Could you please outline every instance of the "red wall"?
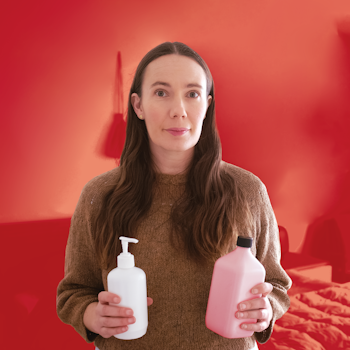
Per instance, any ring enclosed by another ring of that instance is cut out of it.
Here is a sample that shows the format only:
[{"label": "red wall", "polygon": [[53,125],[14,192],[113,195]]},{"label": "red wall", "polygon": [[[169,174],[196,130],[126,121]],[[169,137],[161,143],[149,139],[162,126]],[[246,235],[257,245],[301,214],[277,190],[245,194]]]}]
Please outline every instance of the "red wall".
[{"label": "red wall", "polygon": [[4,3],[0,18],[2,43],[1,84],[1,124],[0,133],[2,168],[1,174],[2,196],[0,203],[0,222],[17,222],[71,216],[83,186],[91,178],[114,167],[114,160],[100,155],[99,146],[104,139],[112,118],[116,52],[121,51],[124,100],[126,108],[129,88],[137,65],[148,50],[165,41],[182,41],[197,51],[210,67],[216,86],[217,119],[223,147],[223,159],[248,169],[260,177],[267,186],[279,224],[287,228],[292,252],[300,249],[309,225],[325,216],[350,217],[349,197],[350,129],[349,107],[350,77],[349,44],[338,35],[337,20],[350,13],[349,1],[261,1],[179,2],[171,8],[162,1],[140,1],[132,4],[116,1],[22,1]]}]

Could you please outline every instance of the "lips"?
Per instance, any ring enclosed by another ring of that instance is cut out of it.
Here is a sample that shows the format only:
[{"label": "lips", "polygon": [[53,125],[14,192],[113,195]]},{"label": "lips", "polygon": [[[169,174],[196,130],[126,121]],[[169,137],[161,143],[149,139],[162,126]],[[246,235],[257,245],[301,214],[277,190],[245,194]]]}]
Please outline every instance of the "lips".
[{"label": "lips", "polygon": [[174,136],[178,136],[183,135],[189,131],[189,129],[185,128],[170,128],[165,130]]}]

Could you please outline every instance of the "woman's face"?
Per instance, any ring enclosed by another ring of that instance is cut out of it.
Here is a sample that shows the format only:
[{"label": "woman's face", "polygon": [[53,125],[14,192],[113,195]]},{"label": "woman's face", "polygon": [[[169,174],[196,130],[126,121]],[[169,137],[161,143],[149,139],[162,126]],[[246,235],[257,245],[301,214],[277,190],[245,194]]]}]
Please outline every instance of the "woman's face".
[{"label": "woman's face", "polygon": [[[135,92],[131,97],[131,102],[137,115],[142,115],[148,132],[150,147],[153,155],[178,156],[179,152],[185,156],[191,156],[200,137],[204,118],[207,110],[212,100],[212,96],[206,96],[206,76],[204,71],[200,65],[194,60],[188,57],[172,54],[159,57],[150,63],[145,69],[142,87],[142,100]],[[185,131],[176,132],[179,128]],[[192,86],[189,84],[196,84],[199,86]]]}]

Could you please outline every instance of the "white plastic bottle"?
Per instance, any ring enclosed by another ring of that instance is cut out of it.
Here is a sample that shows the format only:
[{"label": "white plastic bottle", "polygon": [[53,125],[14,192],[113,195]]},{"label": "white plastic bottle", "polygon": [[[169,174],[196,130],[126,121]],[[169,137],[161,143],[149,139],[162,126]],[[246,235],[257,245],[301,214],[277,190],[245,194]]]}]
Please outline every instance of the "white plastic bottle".
[{"label": "white plastic bottle", "polygon": [[131,308],[134,313],[133,315],[136,319],[136,323],[128,325],[128,331],[113,336],[119,339],[130,340],[140,338],[147,332],[148,322],[147,290],[146,283],[146,274],[142,269],[135,267],[134,255],[128,252],[128,242],[138,243],[137,239],[122,236],[118,238],[121,240],[123,252],[117,257],[117,267],[110,271],[107,277],[107,283],[108,291],[118,295],[121,299],[120,303],[115,305]]}]

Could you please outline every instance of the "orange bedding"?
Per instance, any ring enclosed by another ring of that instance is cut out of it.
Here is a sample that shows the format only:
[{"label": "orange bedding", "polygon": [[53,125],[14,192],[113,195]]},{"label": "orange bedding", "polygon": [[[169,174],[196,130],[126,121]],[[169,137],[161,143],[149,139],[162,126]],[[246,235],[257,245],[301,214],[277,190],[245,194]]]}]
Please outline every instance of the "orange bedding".
[{"label": "orange bedding", "polygon": [[290,307],[286,314],[280,319],[276,321],[271,337],[267,343],[258,345],[260,350],[325,350],[350,349],[350,282],[342,284],[336,283],[319,281],[288,273],[293,281],[293,286],[290,291]]}]

